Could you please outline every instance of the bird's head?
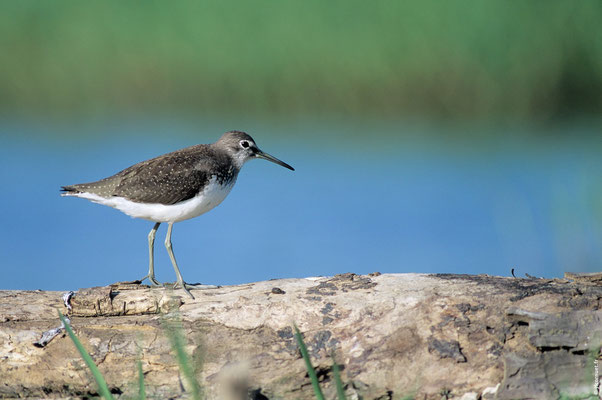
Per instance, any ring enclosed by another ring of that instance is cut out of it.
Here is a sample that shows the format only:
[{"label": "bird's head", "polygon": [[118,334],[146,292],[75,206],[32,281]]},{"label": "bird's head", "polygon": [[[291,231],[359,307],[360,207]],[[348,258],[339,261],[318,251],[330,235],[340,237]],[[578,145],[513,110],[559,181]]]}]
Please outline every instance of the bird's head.
[{"label": "bird's head", "polygon": [[266,153],[259,149],[252,137],[244,132],[238,131],[229,131],[224,134],[215,144],[227,151],[239,168],[247,161],[251,159],[258,158],[264,159],[272,162],[294,171],[294,168],[280,160]]}]

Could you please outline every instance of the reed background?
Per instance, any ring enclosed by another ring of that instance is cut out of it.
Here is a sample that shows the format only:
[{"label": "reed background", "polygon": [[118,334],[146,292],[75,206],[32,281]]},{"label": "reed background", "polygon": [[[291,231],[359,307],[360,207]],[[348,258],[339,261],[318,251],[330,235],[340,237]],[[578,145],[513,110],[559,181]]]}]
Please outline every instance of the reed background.
[{"label": "reed background", "polygon": [[602,37],[600,26],[602,7],[598,1],[579,2],[545,1],[517,2],[378,2],[342,1],[322,2],[313,0],[304,2],[128,2],[63,2],[41,3],[33,1],[3,2],[0,17],[0,43],[4,56],[0,68],[0,104],[5,114],[84,116],[143,112],[207,114],[217,113],[289,115],[326,114],[387,117],[541,119],[599,115],[602,105]]}]

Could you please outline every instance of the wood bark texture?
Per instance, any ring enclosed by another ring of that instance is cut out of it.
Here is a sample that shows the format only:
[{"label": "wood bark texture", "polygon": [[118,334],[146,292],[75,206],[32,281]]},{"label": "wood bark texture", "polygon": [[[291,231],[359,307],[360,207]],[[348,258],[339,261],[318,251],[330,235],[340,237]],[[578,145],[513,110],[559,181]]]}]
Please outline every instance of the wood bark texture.
[{"label": "wood bark texture", "polygon": [[0,291],[0,397],[77,398],[97,396],[97,386],[71,340],[63,332],[44,346],[34,345],[45,331],[59,327],[58,310],[70,317],[72,327],[100,369],[115,397],[134,398],[138,393],[136,361],[141,357],[147,395],[151,398],[189,398],[188,383],[181,373],[169,340],[170,328],[180,320],[186,349],[203,394],[206,399],[314,399],[312,387],[293,335],[293,322],[301,329],[327,399],[337,398],[331,369],[335,355],[349,399],[521,399],[552,399],[564,396],[594,396],[596,366],[602,341],[602,275],[569,275],[564,279],[524,279],[504,277],[438,274],[374,274],[368,275],[343,274],[332,277],[276,280],[192,291],[196,299],[189,299],[181,290],[157,289],[134,284],[122,284],[78,290],[70,301],[71,311],[64,305],[61,292],[39,291]]}]

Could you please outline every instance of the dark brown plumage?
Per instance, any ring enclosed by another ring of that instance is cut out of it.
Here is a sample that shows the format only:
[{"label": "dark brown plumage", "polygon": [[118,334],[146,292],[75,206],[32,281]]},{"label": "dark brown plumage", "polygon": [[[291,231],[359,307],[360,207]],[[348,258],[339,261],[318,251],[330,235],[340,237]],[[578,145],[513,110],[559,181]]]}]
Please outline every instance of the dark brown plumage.
[{"label": "dark brown plumage", "polygon": [[215,174],[220,184],[226,184],[235,180],[240,169],[232,160],[232,156],[223,145],[237,147],[240,140],[253,140],[250,136],[242,132],[232,131],[224,135],[216,144],[208,145],[201,144],[189,147],[156,157],[152,159],[138,163],[111,176],[95,182],[71,185],[62,187],[63,192],[87,192],[103,197],[119,196],[135,202],[171,205],[187,200],[198,194]]}]

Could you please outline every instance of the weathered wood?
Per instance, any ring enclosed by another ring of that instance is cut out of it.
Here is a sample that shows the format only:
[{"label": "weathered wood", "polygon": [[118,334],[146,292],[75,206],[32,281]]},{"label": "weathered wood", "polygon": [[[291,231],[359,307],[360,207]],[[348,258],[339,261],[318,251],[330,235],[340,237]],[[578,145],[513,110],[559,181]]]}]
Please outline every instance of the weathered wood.
[{"label": "weathered wood", "polygon": [[346,274],[328,278],[288,279],[193,291],[197,299],[191,300],[180,292],[129,284],[79,290],[71,300],[72,310],[68,312],[59,292],[27,291],[0,291],[0,397],[83,397],[96,394],[96,385],[69,338],[61,334],[41,348],[33,345],[45,331],[60,326],[57,309],[70,316],[73,328],[95,360],[113,392],[129,397],[137,393],[136,359],[141,352],[148,394],[161,398],[185,398],[182,381],[162,320],[178,316],[182,321],[188,350],[207,399],[249,398],[254,399],[313,399],[311,386],[293,337],[292,324],[296,322],[304,336],[328,398],[335,398],[330,353],[335,352],[350,399],[398,399],[408,394],[420,399],[461,398],[547,398],[594,393],[594,366],[602,339],[602,288],[598,279],[526,279],[463,275],[377,274],[362,276]]}]

